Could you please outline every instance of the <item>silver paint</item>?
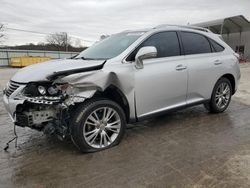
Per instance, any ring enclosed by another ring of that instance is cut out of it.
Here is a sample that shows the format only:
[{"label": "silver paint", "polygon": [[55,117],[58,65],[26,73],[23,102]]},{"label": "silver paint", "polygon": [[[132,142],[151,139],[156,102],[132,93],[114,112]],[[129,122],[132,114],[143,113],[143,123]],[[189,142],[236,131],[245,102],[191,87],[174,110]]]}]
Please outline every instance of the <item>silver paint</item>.
[{"label": "silver paint", "polygon": [[[220,77],[226,74],[231,74],[235,79],[235,90],[237,88],[240,77],[240,72],[237,58],[231,48],[216,35],[212,33],[189,28],[174,26],[168,26],[142,31],[146,32],[136,41],[117,57],[107,60],[103,68],[99,70],[74,74],[56,79],[54,83],[68,82],[73,89],[68,93],[71,96],[69,100],[65,102],[68,106],[78,102],[84,102],[85,98],[90,98],[98,91],[102,92],[107,88],[112,85],[119,89],[124,95],[128,101],[131,119],[144,117],[161,111],[183,106],[197,102],[210,99],[214,85]],[[174,57],[158,58],[154,58],[143,60],[143,68],[138,70],[135,66],[135,62],[127,62],[126,57],[141,43],[150,36],[156,33],[164,31],[181,31],[189,31],[199,33],[213,39],[226,48],[223,52],[206,54],[190,55],[186,55]],[[17,82],[26,83],[47,80],[47,77],[55,72],[75,69],[99,65],[104,61],[78,60],[71,59],[69,60],[59,60],[51,61],[30,66],[20,70],[11,80]],[[14,120],[15,105],[23,103],[26,100],[20,96],[22,86],[8,98],[4,95],[4,102],[7,110]],[[17,95],[19,91],[19,97]]]}]

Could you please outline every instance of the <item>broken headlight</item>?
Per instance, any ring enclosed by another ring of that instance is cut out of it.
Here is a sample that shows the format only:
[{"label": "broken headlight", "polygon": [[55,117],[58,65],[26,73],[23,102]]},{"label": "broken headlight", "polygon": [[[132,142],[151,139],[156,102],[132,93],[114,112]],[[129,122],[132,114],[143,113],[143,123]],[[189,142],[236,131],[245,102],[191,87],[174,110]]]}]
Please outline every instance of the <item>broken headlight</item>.
[{"label": "broken headlight", "polygon": [[24,95],[29,96],[55,96],[60,94],[60,90],[58,89],[56,85],[52,85],[52,83],[48,82],[43,82],[39,83],[40,82],[36,83],[30,83],[24,88],[23,93]]},{"label": "broken headlight", "polygon": [[58,88],[56,87],[58,86],[50,86],[47,90],[49,95],[53,95],[51,96],[56,95],[59,93],[59,92]]}]

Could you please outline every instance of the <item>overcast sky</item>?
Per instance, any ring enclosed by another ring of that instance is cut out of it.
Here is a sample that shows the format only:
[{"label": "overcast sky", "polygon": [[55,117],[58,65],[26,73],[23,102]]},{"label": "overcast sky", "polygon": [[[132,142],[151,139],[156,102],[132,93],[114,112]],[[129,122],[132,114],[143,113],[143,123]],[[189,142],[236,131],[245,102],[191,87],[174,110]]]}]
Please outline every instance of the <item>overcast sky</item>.
[{"label": "overcast sky", "polygon": [[[129,29],[135,29],[153,27],[160,24],[185,24],[190,23],[190,24],[243,14],[248,19],[250,19],[250,0],[0,0],[0,23],[4,23],[6,27],[13,28],[36,31],[44,33],[67,32],[72,36],[87,40],[83,43],[90,46],[91,42],[99,39],[100,35],[105,34],[110,34]],[[6,37],[4,43],[9,45],[30,43],[31,42],[35,43],[44,41],[45,35],[13,31],[6,29]]]}]

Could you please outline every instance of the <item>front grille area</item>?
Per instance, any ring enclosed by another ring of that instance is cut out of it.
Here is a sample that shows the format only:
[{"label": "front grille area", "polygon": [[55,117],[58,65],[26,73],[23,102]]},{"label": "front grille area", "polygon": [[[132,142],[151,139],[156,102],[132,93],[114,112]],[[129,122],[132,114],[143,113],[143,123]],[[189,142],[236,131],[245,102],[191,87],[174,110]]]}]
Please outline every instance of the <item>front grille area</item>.
[{"label": "front grille area", "polygon": [[20,84],[16,82],[10,81],[6,89],[6,95],[9,97],[15,90],[19,88],[21,84]]},{"label": "front grille area", "polygon": [[28,116],[23,114],[16,114],[16,120],[15,124],[22,127],[29,126],[29,122],[30,120]]}]

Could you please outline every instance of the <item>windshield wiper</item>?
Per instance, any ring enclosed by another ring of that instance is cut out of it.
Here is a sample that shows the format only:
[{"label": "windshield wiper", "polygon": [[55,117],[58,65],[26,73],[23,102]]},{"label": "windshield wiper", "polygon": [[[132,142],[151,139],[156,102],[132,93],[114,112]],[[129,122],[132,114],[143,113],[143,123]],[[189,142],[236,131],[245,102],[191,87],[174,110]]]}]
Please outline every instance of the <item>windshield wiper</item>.
[{"label": "windshield wiper", "polygon": [[[80,59],[85,60],[95,60],[97,59],[91,58],[86,58],[83,56],[81,57],[80,58]],[[79,58],[78,57],[78,59],[79,59]]]},{"label": "windshield wiper", "polygon": [[80,59],[87,60],[84,56],[83,56],[79,58],[82,58]]},{"label": "windshield wiper", "polygon": [[76,59],[89,60],[93,60],[89,58],[86,58],[82,56],[82,57],[73,58]]},{"label": "windshield wiper", "polygon": [[108,59],[102,58],[86,58],[83,56],[75,59],[89,60],[106,60]]}]

